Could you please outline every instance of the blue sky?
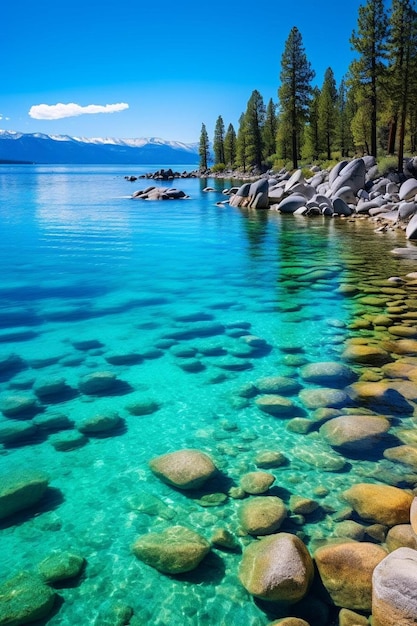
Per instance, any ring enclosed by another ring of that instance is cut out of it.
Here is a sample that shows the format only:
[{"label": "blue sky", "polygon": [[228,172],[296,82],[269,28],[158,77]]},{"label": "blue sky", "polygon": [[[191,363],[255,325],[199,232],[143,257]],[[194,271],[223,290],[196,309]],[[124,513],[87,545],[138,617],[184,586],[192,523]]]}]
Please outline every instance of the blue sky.
[{"label": "blue sky", "polygon": [[212,0],[206,3],[159,0],[118,0],[112,3],[101,0],[5,0],[0,11],[2,25],[0,43],[2,64],[0,99],[0,129],[91,137],[156,137],[187,142],[198,141],[203,121],[211,138],[218,115],[222,115],[226,127],[231,121],[237,130],[239,118],[253,90],[258,88],[266,103],[272,97],[276,102],[281,58],[286,40],[293,25],[300,30],[307,56],[316,74],[315,82],[321,86],[326,67],[332,67],[338,83],[344,75],[353,56],[349,42],[352,31],[357,26],[358,8],[366,0],[350,0],[346,2],[300,0],[296,2],[250,3],[243,0]]}]

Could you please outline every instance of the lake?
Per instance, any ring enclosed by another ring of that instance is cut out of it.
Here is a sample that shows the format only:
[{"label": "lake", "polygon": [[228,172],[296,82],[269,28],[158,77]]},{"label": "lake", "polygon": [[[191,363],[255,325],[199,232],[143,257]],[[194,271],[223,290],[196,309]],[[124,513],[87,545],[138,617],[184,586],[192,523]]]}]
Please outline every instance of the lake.
[{"label": "lake", "polygon": [[[242,549],[255,540],[241,528],[239,482],[246,473],[261,470],[255,460],[266,451],[280,452],[284,462],[266,470],[276,479],[269,493],[281,498],[289,511],[281,530],[299,535],[310,550],[336,533],[341,511],[347,507],[340,495],[350,486],[361,481],[414,487],[417,479],[409,467],[383,457],[386,442],[358,454],[332,447],[318,430],[331,413],[374,411],[338,385],[320,385],[303,376],[303,366],[314,363],[342,363],[360,380],[379,381],[386,377],[381,364],[347,359],[347,345],[383,345],[391,361],[399,358],[388,346],[399,338],[388,330],[397,317],[417,310],[416,285],[389,280],[415,271],[415,263],[392,254],[393,248],[407,246],[403,231],[375,232],[376,224],[369,219],[309,218],[218,206],[232,181],[187,179],[156,183],[185,190],[188,199],[156,202],[133,200],[129,196],[153,181],[124,179],[156,168],[138,167],[1,165],[0,170],[0,266],[0,407],[1,473],[41,472],[49,476],[49,488],[33,507],[2,520],[0,536],[3,581],[24,570],[32,571],[50,554],[68,551],[84,557],[87,566],[76,580],[58,584],[59,603],[44,623],[52,626],[124,624],[99,618],[121,604],[133,608],[132,624],[159,626],[265,626],[274,618],[294,614],[288,609],[253,600],[237,578]],[[163,574],[133,556],[131,545],[146,532],[161,532],[172,525],[184,525],[210,540],[214,531],[227,529],[235,538],[237,549],[214,548],[195,571],[175,576]],[[199,492],[175,490],[152,473],[148,464],[153,457],[185,448],[197,449],[211,456],[220,474]],[[390,437],[413,427],[414,393],[408,390],[408,411],[379,407],[391,421]],[[300,606],[313,626],[333,623],[337,613],[312,595],[309,607],[320,605],[316,617]],[[315,513],[304,516],[291,511],[290,499],[296,496],[316,501]],[[82,428],[98,415],[117,425],[105,431]],[[270,407],[270,399],[279,395],[288,409]],[[314,390],[325,386],[328,394],[318,400]],[[223,493],[214,503],[203,496]],[[410,353],[409,365],[415,365],[416,354]],[[388,324],[380,317],[393,316]]]}]

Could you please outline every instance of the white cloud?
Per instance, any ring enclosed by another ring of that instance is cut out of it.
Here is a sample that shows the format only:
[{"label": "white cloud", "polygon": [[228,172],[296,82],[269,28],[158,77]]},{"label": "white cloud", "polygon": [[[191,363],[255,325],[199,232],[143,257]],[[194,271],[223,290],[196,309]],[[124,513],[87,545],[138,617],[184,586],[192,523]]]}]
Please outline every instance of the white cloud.
[{"label": "white cloud", "polygon": [[101,105],[97,105],[93,104],[85,106],[82,106],[75,103],[58,103],[54,105],[41,104],[32,106],[29,111],[29,116],[35,119],[42,120],[53,120],[83,115],[86,114],[111,113],[118,112],[128,109],[129,105],[126,103],[121,103]]}]

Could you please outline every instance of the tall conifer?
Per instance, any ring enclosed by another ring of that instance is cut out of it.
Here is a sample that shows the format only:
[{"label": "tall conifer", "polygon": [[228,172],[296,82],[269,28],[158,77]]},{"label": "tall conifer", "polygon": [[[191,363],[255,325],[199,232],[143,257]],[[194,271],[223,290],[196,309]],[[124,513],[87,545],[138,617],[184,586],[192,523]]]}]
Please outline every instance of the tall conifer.
[{"label": "tall conifer", "polygon": [[200,169],[205,170],[208,168],[209,154],[209,140],[208,135],[205,124],[203,122],[201,129],[199,147],[199,153],[200,161],[199,163]]},{"label": "tall conifer", "polygon": [[224,142],[224,148],[225,164],[229,167],[234,167],[236,160],[236,133],[234,128],[232,124],[229,124],[225,137]]},{"label": "tall conifer", "polygon": [[377,157],[377,124],[379,108],[379,94],[385,74],[385,64],[387,48],[388,20],[383,0],[368,0],[365,5],[359,7],[357,31],[353,31],[350,41],[353,49],[359,56],[351,62],[350,69],[350,80],[355,91],[360,90],[361,94],[357,99],[358,104],[366,109],[362,113],[358,112],[359,118],[365,122],[364,115],[370,115],[370,151],[373,156]]},{"label": "tall conifer", "polygon": [[311,82],[315,75],[308,60],[303,46],[302,37],[297,27],[293,27],[286,42],[281,62],[281,71],[280,75],[281,85],[278,91],[283,117],[291,129],[292,160],[294,169],[298,167],[298,162],[301,139],[301,132],[307,117],[311,91]]},{"label": "tall conifer", "polygon": [[337,91],[333,71],[330,67],[326,69],[323,83],[318,102],[318,126],[320,135],[320,139],[328,160],[330,160],[335,135],[336,125],[336,111]]},{"label": "tall conifer", "polygon": [[221,116],[219,116],[216,122],[214,134],[213,148],[214,156],[214,164],[225,164],[225,160],[224,139],[225,129],[223,120]]},{"label": "tall conifer", "polygon": [[277,127],[277,116],[276,112],[277,106],[271,98],[268,103],[266,108],[265,121],[263,128],[263,134],[264,156],[266,158],[270,157],[276,153]]}]

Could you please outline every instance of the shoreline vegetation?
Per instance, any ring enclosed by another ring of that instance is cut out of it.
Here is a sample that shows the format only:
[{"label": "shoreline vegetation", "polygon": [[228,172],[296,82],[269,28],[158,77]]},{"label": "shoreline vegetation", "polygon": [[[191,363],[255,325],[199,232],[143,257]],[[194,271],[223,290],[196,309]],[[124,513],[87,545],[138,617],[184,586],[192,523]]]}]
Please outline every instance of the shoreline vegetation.
[{"label": "shoreline vegetation", "polygon": [[276,102],[272,98],[266,104],[257,88],[253,91],[240,117],[237,131],[232,124],[226,125],[220,114],[216,120],[212,144],[204,122],[201,127],[199,146],[200,168],[206,170],[211,160],[215,169],[238,168],[245,172],[255,167],[262,172],[264,167],[297,169],[300,163],[340,160],[360,154],[373,156],[390,155],[395,158],[398,172],[403,172],[404,154],[417,154],[417,117],[415,104],[417,97],[417,16],[414,0],[392,0],[389,5],[382,0],[368,0],[359,7],[357,25],[349,40],[353,56],[345,74],[338,84],[331,66],[325,70],[321,87],[314,82],[316,74],[309,61],[300,31],[295,25],[288,35],[281,58]]}]

